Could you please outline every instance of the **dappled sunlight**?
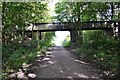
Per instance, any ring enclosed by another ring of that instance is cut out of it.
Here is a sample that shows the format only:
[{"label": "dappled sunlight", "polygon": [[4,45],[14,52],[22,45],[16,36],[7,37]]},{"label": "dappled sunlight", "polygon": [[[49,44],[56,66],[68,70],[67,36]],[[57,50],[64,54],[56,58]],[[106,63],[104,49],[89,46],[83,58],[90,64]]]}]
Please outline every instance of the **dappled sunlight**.
[{"label": "dappled sunlight", "polygon": [[104,75],[107,75],[108,77],[108,75],[112,77],[112,76],[116,76],[114,75],[116,74],[111,71],[103,71]]},{"label": "dappled sunlight", "polygon": [[82,64],[90,64],[85,62],[84,61],[76,60],[75,60],[75,62],[78,62]]},{"label": "dappled sunlight", "polygon": [[22,66],[23,70],[25,68],[27,68],[31,65],[29,64],[23,63]]},{"label": "dappled sunlight", "polygon": [[36,76],[35,74],[31,73],[30,74],[29,72],[28,77],[33,78],[37,77]]},{"label": "dappled sunlight", "polygon": [[47,55],[52,55],[52,52],[51,51],[47,51],[46,54]]},{"label": "dappled sunlight", "polygon": [[94,78],[98,79],[100,77],[95,77],[94,75],[88,76],[80,73],[74,72],[73,74],[78,76],[80,78],[91,78],[96,79]]},{"label": "dappled sunlight", "polygon": [[17,78],[21,79],[26,78],[25,73],[24,74],[20,68],[18,73],[17,71]]},{"label": "dappled sunlight", "polygon": [[20,69],[19,70],[19,71],[12,74],[10,74],[10,78],[17,78],[21,80],[27,80],[31,78],[34,79],[32,78],[36,78],[36,74],[32,73],[26,73],[22,71],[24,70]]},{"label": "dappled sunlight", "polygon": [[80,74],[76,74],[81,78],[89,78],[89,77],[85,75],[78,73]]},{"label": "dappled sunlight", "polygon": [[49,65],[43,64],[45,65],[41,65],[38,67],[44,68],[48,66]]},{"label": "dappled sunlight", "polygon": [[54,64],[54,62],[50,61],[46,61],[50,64]]},{"label": "dappled sunlight", "polygon": [[40,62],[43,60],[38,59],[34,61]]},{"label": "dappled sunlight", "polygon": [[69,76],[66,78],[71,79],[74,77]]},{"label": "dappled sunlight", "polygon": [[42,54],[38,54],[37,57],[40,57],[41,55]]},{"label": "dappled sunlight", "polygon": [[55,57],[52,55],[46,55],[46,57],[51,58]]},{"label": "dappled sunlight", "polygon": [[51,47],[50,47],[46,50],[51,51],[54,49]]},{"label": "dappled sunlight", "polygon": [[43,61],[50,61],[50,58],[45,58],[43,59],[41,60]]},{"label": "dappled sunlight", "polygon": [[[44,73],[50,75],[51,76],[46,76],[46,77],[50,78],[48,77],[57,77],[55,76],[62,78],[66,78],[71,80],[75,78],[86,79],[91,78],[95,79],[93,78],[97,79],[99,77],[97,77],[93,74],[89,73],[88,75],[86,72],[87,70],[89,71],[88,67],[89,68],[88,64],[90,63],[87,63],[81,60],[74,59],[73,57],[66,56],[68,51],[64,51],[65,49],[61,47],[60,46],[58,50],[58,48],[59,47],[54,47],[47,49],[47,51],[45,52],[45,56],[41,59],[40,57],[41,57],[40,55],[39,58],[37,60],[38,66],[33,66],[33,68],[31,69],[38,71],[40,68],[41,70],[40,70],[42,74],[43,74],[44,74]],[[77,62],[81,64],[86,64],[82,67],[84,68],[75,67],[74,65],[77,65],[76,61]],[[63,54],[59,55],[55,54],[60,51],[59,50],[61,50],[60,53],[66,54],[65,56],[64,54],[65,57],[61,56],[64,58],[59,57]],[[66,60],[66,61],[69,60],[70,62],[71,63],[64,62],[61,60]],[[42,72],[42,69],[46,70],[44,71],[43,72],[43,73]],[[82,70],[81,72],[81,69],[86,69],[86,70]],[[50,73],[46,73],[47,71],[49,72],[50,70]],[[37,73],[37,77],[39,78],[39,76]],[[94,71],[93,69],[90,70]],[[68,59],[65,58],[67,57],[68,58]],[[53,76],[51,75],[52,73],[53,75]],[[45,76],[46,75],[44,75],[41,76]],[[59,59],[60,61],[57,60]],[[34,74],[33,76],[35,76]],[[75,71],[72,71],[73,70]]]},{"label": "dappled sunlight", "polygon": [[[64,77],[69,79],[78,78],[95,78],[101,77],[114,78],[118,78],[120,73],[119,62],[119,45],[120,41],[119,37],[120,37],[119,31],[120,23],[120,11],[119,0],[116,0],[119,2],[109,2],[101,3],[97,2],[93,3],[85,2],[74,2],[74,0],[70,1],[71,2],[66,2],[66,0],[54,0],[50,1],[46,0],[42,2],[25,2],[29,0],[23,0],[23,3],[15,2],[16,3],[10,2],[6,2],[0,3],[2,10],[2,33],[3,33],[1,41],[2,41],[2,50],[1,48],[2,54],[2,62],[1,66],[3,67],[2,74],[2,80],[8,80],[11,78],[10,80],[14,80],[18,79],[23,80],[33,80],[38,76],[46,78],[47,77],[51,77],[55,78]],[[49,47],[53,45],[55,47]],[[5,1],[11,1],[7,0]]]},{"label": "dappled sunlight", "polygon": [[37,54],[40,55],[41,51],[38,51]]},{"label": "dappled sunlight", "polygon": [[96,77],[92,75],[90,78],[97,79],[100,77]]},{"label": "dappled sunlight", "polygon": [[[54,64],[54,62],[53,62],[49,59],[55,57],[51,54],[53,54],[51,46],[50,48],[48,48],[46,52],[43,52],[42,50],[42,54],[39,54],[37,55],[38,59],[34,60],[41,63],[46,62],[48,62],[50,64]],[[44,67],[44,66],[43,65],[43,67]]]},{"label": "dappled sunlight", "polygon": [[60,69],[60,73],[63,73],[62,69],[61,71]]}]

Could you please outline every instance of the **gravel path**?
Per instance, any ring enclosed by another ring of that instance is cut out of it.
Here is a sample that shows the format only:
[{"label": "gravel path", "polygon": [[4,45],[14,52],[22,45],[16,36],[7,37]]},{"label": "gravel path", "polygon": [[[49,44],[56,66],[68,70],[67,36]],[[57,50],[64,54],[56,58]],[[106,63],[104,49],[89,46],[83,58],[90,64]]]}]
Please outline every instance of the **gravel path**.
[{"label": "gravel path", "polygon": [[83,78],[87,79],[91,78],[97,80],[95,79],[100,80],[101,80],[100,77],[99,70],[98,70],[95,68],[91,66],[92,65],[83,61],[81,61],[77,59],[76,58],[74,54],[70,53],[71,52],[61,47],[54,47],[53,46],[52,51],[48,51],[47,54],[48,54],[42,63],[41,61],[40,63],[40,60],[37,60],[37,62],[38,64],[33,67],[34,72],[37,76],[35,77],[40,78],[67,78],[72,80],[74,78]]}]

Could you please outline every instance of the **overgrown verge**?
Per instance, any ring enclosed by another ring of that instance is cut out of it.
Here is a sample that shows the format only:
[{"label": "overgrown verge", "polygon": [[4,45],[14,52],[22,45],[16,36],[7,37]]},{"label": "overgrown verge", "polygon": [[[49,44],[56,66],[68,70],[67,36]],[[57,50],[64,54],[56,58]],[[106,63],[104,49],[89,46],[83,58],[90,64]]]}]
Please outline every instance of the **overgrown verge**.
[{"label": "overgrown verge", "polygon": [[[115,78],[119,69],[119,64],[120,58],[119,54],[120,52],[119,48],[120,40],[116,40],[115,38],[105,35],[102,31],[85,31],[87,32],[83,32],[83,43],[81,47],[77,49],[77,55],[82,56],[83,56],[94,62],[99,65],[103,70],[104,68],[104,77],[107,78],[105,77],[111,78]],[[117,77],[119,77],[118,75]]]},{"label": "overgrown verge", "polygon": [[62,43],[62,46],[65,47],[70,47],[70,36],[66,36],[66,37]]},{"label": "overgrown verge", "polygon": [[23,44],[13,43],[5,45],[7,44],[3,44],[2,47],[2,64],[3,74],[2,78],[5,79],[6,79],[10,78],[10,74],[16,72],[20,69],[22,69],[22,65],[24,64],[28,64],[36,58],[38,54],[41,54],[41,51],[44,51],[48,48],[44,45],[46,44],[42,44],[45,42],[40,41],[39,46],[36,45],[38,45],[36,41],[34,41],[34,43],[28,46],[27,46]]},{"label": "overgrown verge", "polygon": [[[42,51],[46,50],[46,47],[51,45],[51,40],[54,35],[54,31],[53,33],[35,31],[34,33],[33,28],[35,23],[50,22],[51,22],[51,17],[48,13],[48,7],[47,3],[30,3],[8,2],[3,2],[2,4],[1,2],[2,14],[2,50],[2,71],[3,71],[2,75],[2,79],[4,80],[8,79],[10,75],[9,74],[16,72],[20,69],[21,69],[23,64],[28,64],[36,58],[37,54],[41,54],[41,50]],[[1,77],[1,73],[0,75]],[[16,80],[15,78],[14,80]]]},{"label": "overgrown verge", "polygon": [[[52,45],[51,40],[53,39],[54,33],[52,32],[47,33],[47,32],[42,35],[44,35],[42,39],[42,40],[37,39],[39,40],[32,38],[34,39],[28,39],[21,41],[22,40],[14,41],[13,41],[6,43],[3,42],[2,45],[2,68],[3,70],[2,79],[5,80],[10,78],[14,76],[10,74],[12,74],[21,71],[19,70],[23,70],[24,65],[25,66],[29,67],[30,66],[30,62],[31,64],[39,54],[40,55],[48,49],[46,48]],[[25,69],[24,71],[26,71]]]}]

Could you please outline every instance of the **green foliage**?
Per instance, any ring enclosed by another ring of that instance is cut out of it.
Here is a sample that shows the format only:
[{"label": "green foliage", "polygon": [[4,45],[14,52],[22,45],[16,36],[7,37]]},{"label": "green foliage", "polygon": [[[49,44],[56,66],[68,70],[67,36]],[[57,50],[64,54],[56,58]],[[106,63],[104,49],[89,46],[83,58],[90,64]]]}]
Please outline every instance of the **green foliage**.
[{"label": "green foliage", "polygon": [[67,36],[62,43],[62,46],[66,47],[70,46],[70,38],[71,37]]},{"label": "green foliage", "polygon": [[[51,19],[49,19],[50,17],[49,13],[48,15],[47,3],[37,2],[20,3],[18,2],[3,2],[2,5],[2,22],[3,26],[2,31],[2,58],[3,76],[6,72],[9,75],[10,70],[12,70],[16,71],[21,68],[22,64],[25,63],[29,64],[32,61],[36,58],[38,54],[42,54],[40,53],[43,49],[44,51],[48,48],[46,47],[51,45],[52,36],[53,38],[54,34],[55,33],[43,33],[42,37],[45,37],[41,40],[39,40],[39,38],[35,32],[31,32],[30,35],[32,34],[32,39],[29,38],[31,37],[27,37],[27,34],[25,30],[28,25],[32,23],[50,22]],[[5,78],[5,76],[2,77]]]},{"label": "green foliage", "polygon": [[70,41],[65,41],[67,42],[63,42],[62,46],[66,47],[69,46],[70,46]]},{"label": "green foliage", "polygon": [[[21,68],[22,64],[25,63],[29,64],[30,63],[36,58],[38,54],[42,54],[37,52],[44,51],[46,50],[48,46],[51,46],[51,42],[52,38],[55,34],[52,32],[49,33],[44,33],[44,36],[42,40],[38,40],[34,39],[31,43],[31,41],[28,41],[26,45],[23,41],[23,43],[10,42],[9,44],[3,43],[2,46],[2,56],[3,62],[2,60],[3,71],[4,73],[2,74],[6,73],[9,73],[10,70],[15,70],[15,71]],[[4,79],[4,76],[3,77]]]},{"label": "green foliage", "polygon": [[12,2],[3,2],[2,5],[3,10],[2,13],[2,20],[3,20],[2,22],[4,26],[2,30],[2,34],[4,34],[3,37],[3,41],[8,43],[8,42],[16,40],[16,38],[19,34],[19,33],[15,31],[22,31],[23,34],[26,28],[26,26],[27,26],[32,23],[33,23],[49,22],[50,21],[47,7],[47,3],[35,2],[31,3],[33,2],[28,3],[30,2],[26,3]]},{"label": "green foliage", "polygon": [[119,52],[120,54],[119,45],[120,40],[119,42],[119,40],[115,40],[115,38],[111,37],[110,37],[106,35],[101,31],[87,31],[83,32],[83,44],[77,51],[79,52],[78,55],[83,55],[92,60],[93,61],[94,61],[103,67],[107,70],[109,70],[115,73],[118,69],[119,64],[118,62],[120,61]]},{"label": "green foliage", "polygon": [[3,68],[8,68],[6,67],[10,68],[8,67],[12,68],[16,68],[16,69],[20,67],[20,66],[23,62],[24,60],[24,63],[26,58],[24,59],[21,58],[26,55],[27,57],[26,53],[27,54],[30,52],[28,48],[25,47],[20,45],[15,45],[15,43],[13,48],[12,46],[11,48],[12,44],[10,44],[11,46],[7,45],[5,45],[3,44],[2,48],[2,52],[3,56],[2,54],[3,60]]},{"label": "green foliage", "polygon": [[[76,13],[77,13],[76,7],[77,7],[75,2],[71,3],[73,2],[58,2],[56,5],[56,11],[55,9],[56,14],[58,14],[56,17],[58,21],[63,22],[77,22],[78,15],[77,17]],[[64,7],[63,8],[63,6],[64,6]]]},{"label": "green foliage", "polygon": [[55,35],[55,33],[53,32],[45,32],[43,36],[42,40],[44,40],[45,45],[48,46],[52,46],[52,42],[53,38]]},{"label": "green foliage", "polygon": [[3,75],[6,73],[7,73],[7,75],[3,76],[3,78],[4,78],[8,75],[9,75],[8,72],[9,74],[10,70],[18,71],[16,70],[21,69],[23,63],[27,63],[28,64],[32,62],[37,56],[37,55],[42,53],[37,53],[43,50],[46,51],[47,48],[45,47],[46,43],[45,45],[44,41],[40,41],[39,44],[40,47],[37,48],[37,46],[35,42],[36,42],[38,41],[34,41],[34,43],[27,47],[27,46],[19,44],[13,44],[15,45],[11,44],[7,45],[3,44],[2,47],[2,63],[3,71]]},{"label": "green foliage", "polygon": [[[111,13],[112,14],[109,10],[111,9],[111,5],[113,4],[113,7],[116,8],[117,8],[118,5],[119,7],[118,3],[107,3],[95,2],[85,3],[87,2],[71,2],[61,1],[63,2],[58,2],[56,5],[56,9],[55,11],[57,15],[56,18],[58,21],[65,22],[78,22],[79,17],[81,22],[84,21],[94,21],[98,20],[98,21],[102,20],[106,21],[104,20],[110,20],[111,16],[112,17]],[[119,17],[119,13],[115,13],[113,14],[113,20],[117,20],[120,18],[115,17],[117,15]]]}]

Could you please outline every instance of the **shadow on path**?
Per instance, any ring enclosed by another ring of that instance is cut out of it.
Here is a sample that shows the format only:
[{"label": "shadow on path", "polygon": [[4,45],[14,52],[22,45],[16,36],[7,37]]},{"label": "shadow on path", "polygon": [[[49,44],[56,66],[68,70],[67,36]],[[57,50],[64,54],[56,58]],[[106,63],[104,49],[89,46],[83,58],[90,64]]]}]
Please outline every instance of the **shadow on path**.
[{"label": "shadow on path", "polygon": [[98,69],[91,67],[89,63],[76,59],[74,54],[71,54],[71,52],[67,50],[62,47],[56,46],[58,47],[51,47],[51,50],[47,51],[46,54],[47,54],[45,58],[41,61],[40,59],[39,61],[39,57],[36,61],[37,65],[32,66],[31,68],[37,76],[35,77],[38,78],[67,78],[72,80],[74,78],[88,79],[91,78],[97,80],[95,79],[100,80],[101,80],[100,78],[100,74]]}]

